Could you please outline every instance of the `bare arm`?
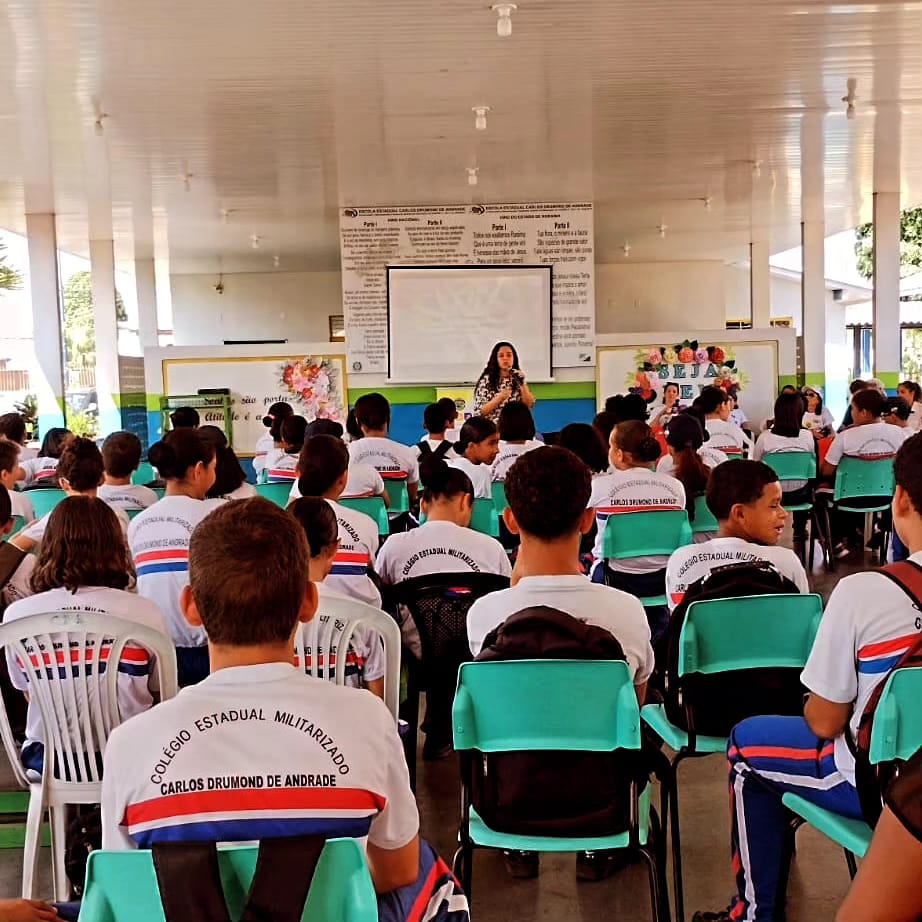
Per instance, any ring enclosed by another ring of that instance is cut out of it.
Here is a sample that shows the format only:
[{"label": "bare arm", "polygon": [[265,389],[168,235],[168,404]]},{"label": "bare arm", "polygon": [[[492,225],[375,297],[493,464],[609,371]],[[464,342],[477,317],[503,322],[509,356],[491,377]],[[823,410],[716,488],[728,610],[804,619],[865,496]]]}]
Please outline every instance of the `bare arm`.
[{"label": "bare arm", "polygon": [[821,469],[821,474],[824,478],[828,478],[834,480],[836,476],[837,465],[833,465],[824,460]]},{"label": "bare arm", "polygon": [[364,687],[372,693],[384,701],[384,678],[381,677],[376,679],[367,679],[363,680]]},{"label": "bare arm", "polygon": [[639,706],[642,707],[644,705],[647,686],[646,682],[639,685],[635,685],[635,691],[638,701]]},{"label": "bare arm", "polygon": [[419,839],[416,835],[411,841],[401,848],[391,850],[381,848],[369,842],[367,846],[367,858],[376,893],[386,893],[415,882],[419,872]]},{"label": "bare arm", "polygon": [[530,390],[524,378],[522,378],[520,382],[520,399],[523,404],[530,409],[532,409],[536,403],[536,399]]},{"label": "bare arm", "polygon": [[815,694],[810,694],[806,702],[804,710],[804,717],[812,732],[822,739],[827,740],[836,738],[845,731],[852,713],[853,703],[844,704],[830,701]]}]

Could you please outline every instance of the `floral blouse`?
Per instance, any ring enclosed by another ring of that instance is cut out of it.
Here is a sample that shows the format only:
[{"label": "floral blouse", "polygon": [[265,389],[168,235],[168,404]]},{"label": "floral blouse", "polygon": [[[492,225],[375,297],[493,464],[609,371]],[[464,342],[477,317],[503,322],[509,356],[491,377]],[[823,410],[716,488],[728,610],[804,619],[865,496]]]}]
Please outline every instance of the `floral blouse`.
[{"label": "floral blouse", "polygon": [[[501,390],[510,390],[509,401],[521,401],[521,385],[519,380],[513,376],[500,380],[499,387],[493,388],[490,384],[488,376],[484,373],[475,385],[473,410],[475,414],[479,414],[482,407],[495,397]],[[500,405],[487,417],[497,423],[502,408]]]}]

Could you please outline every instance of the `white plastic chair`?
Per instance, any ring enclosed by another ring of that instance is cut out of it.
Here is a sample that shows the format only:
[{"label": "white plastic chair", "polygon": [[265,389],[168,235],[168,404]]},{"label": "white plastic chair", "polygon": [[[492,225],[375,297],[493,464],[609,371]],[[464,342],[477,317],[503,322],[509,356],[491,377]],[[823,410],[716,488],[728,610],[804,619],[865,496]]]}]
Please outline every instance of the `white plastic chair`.
[{"label": "white plastic chair", "polygon": [[[357,627],[375,631],[383,641],[385,657],[384,700],[396,723],[398,717],[400,682],[400,658],[401,638],[399,626],[391,616],[375,607],[340,594],[324,592],[320,597],[317,613],[310,622],[300,625],[295,640],[297,654],[306,674],[313,677],[329,679],[339,685],[345,685],[346,655],[336,655],[341,650],[346,650]],[[327,657],[328,650],[332,652],[330,659],[335,659],[335,670],[332,676]]]},{"label": "white plastic chair", "polygon": [[9,647],[18,661],[28,665],[39,651],[44,664],[58,664],[57,650],[81,651],[62,657],[69,670],[28,668],[30,701],[39,707],[45,738],[44,768],[40,781],[29,778],[21,762],[19,746],[13,736],[5,706],[0,699],[0,737],[18,783],[30,793],[24,846],[22,896],[32,898],[38,860],[42,821],[46,808],[50,819],[55,899],[69,899],[69,887],[64,868],[65,846],[65,807],[69,804],[96,804],[101,802],[102,756],[110,733],[121,721],[117,701],[118,668],[104,668],[118,662],[128,641],[155,654],[161,701],[175,696],[177,689],[177,671],[174,645],[168,635],[124,619],[99,613],[72,611],[31,615],[0,626],[0,651]]}]

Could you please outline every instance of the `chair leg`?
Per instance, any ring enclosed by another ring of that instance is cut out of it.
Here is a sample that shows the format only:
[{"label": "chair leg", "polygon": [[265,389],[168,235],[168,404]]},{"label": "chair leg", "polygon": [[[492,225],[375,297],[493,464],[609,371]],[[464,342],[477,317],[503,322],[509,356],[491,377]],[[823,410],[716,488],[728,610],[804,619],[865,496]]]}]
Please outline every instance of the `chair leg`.
[{"label": "chair leg", "polygon": [[49,808],[51,835],[53,870],[53,884],[56,901],[67,901],[70,897],[70,887],[65,868],[65,851],[66,805],[59,804]]},{"label": "chair leg", "polygon": [[654,848],[652,851],[649,844],[639,850],[647,865],[649,881],[653,922],[669,922],[670,918],[668,897],[664,899],[665,882],[661,879],[660,868],[660,863]]},{"label": "chair leg", "polygon": [[857,873],[857,865],[855,855],[847,849],[844,851],[850,877],[853,881]]},{"label": "chair leg", "polygon": [[452,872],[458,880],[470,904],[472,892],[472,876],[473,850],[470,845],[461,844],[454,854],[452,865]]},{"label": "chair leg", "polygon": [[31,899],[36,897],[34,890],[35,880],[37,872],[42,829],[42,823],[44,815],[42,790],[40,786],[33,786],[30,791],[30,795],[26,823],[24,843],[22,891],[22,898]]},{"label": "chair leg", "polygon": [[823,514],[825,538],[824,537],[825,554],[825,567],[828,572],[834,572],[836,567],[836,560],[832,545],[832,533],[830,508],[828,503],[823,503]]},{"label": "chair leg", "polygon": [[808,572],[812,573],[815,561],[815,542],[817,537],[816,532],[816,525],[815,510],[811,510],[808,520]]},{"label": "chair leg", "polygon": [[676,910],[676,922],[684,922],[684,894],[681,849],[679,808],[678,797],[678,770],[679,758],[672,761],[672,774],[669,795],[671,803],[670,814],[671,825],[670,830],[673,865],[674,895]]}]

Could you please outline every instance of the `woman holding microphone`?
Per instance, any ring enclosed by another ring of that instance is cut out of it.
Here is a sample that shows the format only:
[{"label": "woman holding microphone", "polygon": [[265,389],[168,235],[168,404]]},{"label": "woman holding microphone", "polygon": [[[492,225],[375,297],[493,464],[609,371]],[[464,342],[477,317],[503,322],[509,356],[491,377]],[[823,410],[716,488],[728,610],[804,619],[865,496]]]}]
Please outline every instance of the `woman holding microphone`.
[{"label": "woman holding microphone", "polygon": [[511,343],[503,341],[494,345],[487,364],[475,387],[474,396],[474,412],[497,422],[502,406],[508,401],[519,401],[532,410],[536,399],[528,387],[523,373],[519,368],[518,356],[514,347]]}]

